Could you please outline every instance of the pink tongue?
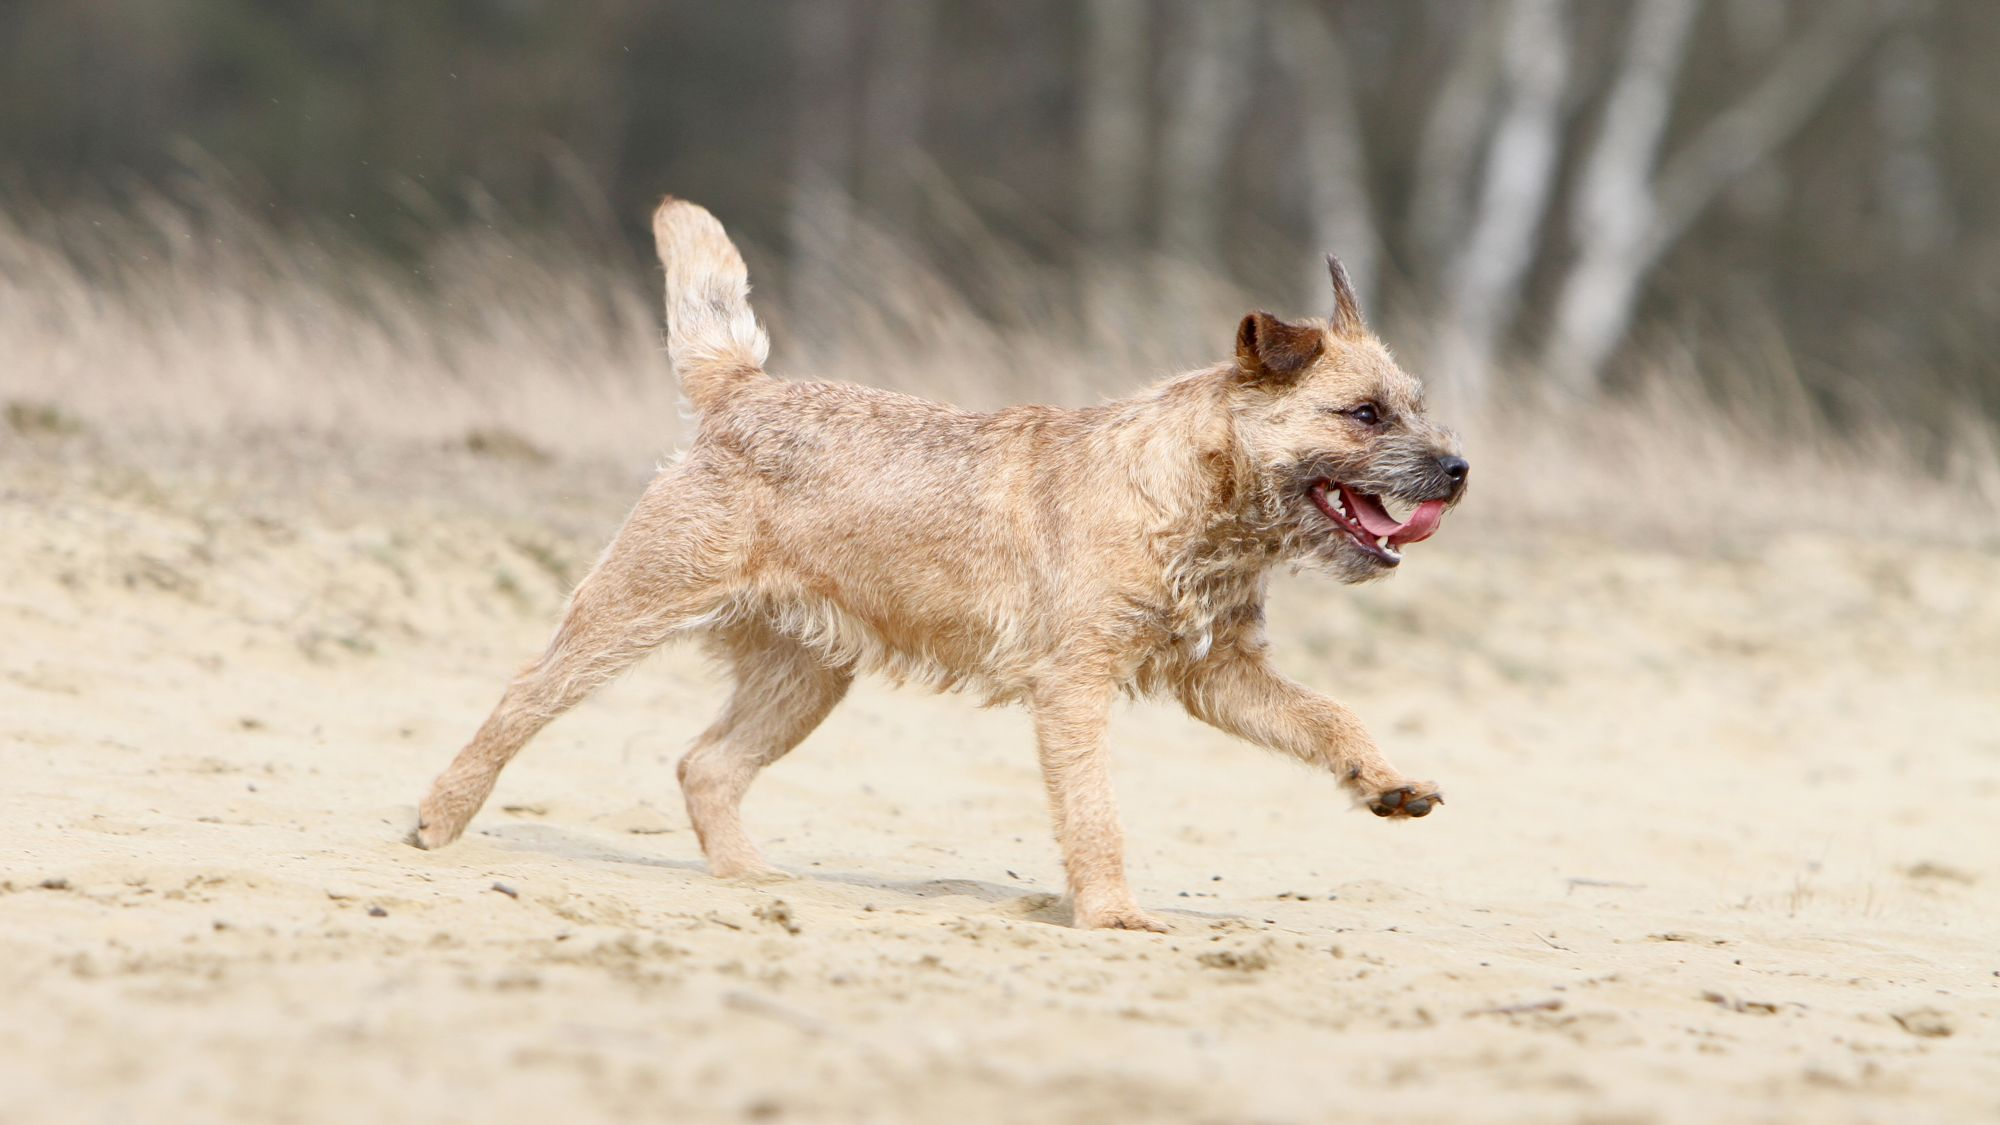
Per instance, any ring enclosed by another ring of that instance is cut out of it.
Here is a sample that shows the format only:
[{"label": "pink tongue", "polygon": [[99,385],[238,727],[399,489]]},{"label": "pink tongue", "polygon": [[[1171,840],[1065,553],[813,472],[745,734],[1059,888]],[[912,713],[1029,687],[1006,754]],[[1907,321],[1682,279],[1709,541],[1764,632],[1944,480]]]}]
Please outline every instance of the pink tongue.
[{"label": "pink tongue", "polygon": [[1429,538],[1440,526],[1445,502],[1433,500],[1422,503],[1411,513],[1400,529],[1389,536],[1389,545],[1397,547]]},{"label": "pink tongue", "polygon": [[1435,500],[1422,503],[1411,513],[1409,519],[1399,523],[1390,516],[1376,497],[1343,490],[1357,522],[1372,535],[1386,538],[1390,546],[1395,547],[1424,540],[1434,534],[1441,522],[1445,502]]}]

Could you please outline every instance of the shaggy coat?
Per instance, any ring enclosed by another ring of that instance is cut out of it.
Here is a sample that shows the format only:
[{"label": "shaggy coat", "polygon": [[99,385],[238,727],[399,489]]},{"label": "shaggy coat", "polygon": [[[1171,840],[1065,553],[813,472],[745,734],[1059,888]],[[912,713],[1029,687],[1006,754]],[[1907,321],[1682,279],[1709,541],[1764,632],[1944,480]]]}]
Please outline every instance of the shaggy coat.
[{"label": "shaggy coat", "polygon": [[[738,807],[757,772],[798,745],[864,670],[1028,705],[1078,925],[1163,930],[1128,891],[1105,747],[1106,718],[1117,694],[1171,694],[1205,722],[1326,769],[1380,816],[1423,817],[1442,796],[1390,766],[1352,712],[1280,675],[1269,663],[1263,624],[1267,574],[1280,562],[1315,565],[1350,583],[1386,574],[1462,493],[1467,468],[1452,436],[1425,417],[1420,387],[1367,331],[1339,265],[1331,260],[1336,309],[1330,320],[1290,324],[1260,312],[1243,318],[1232,360],[1168,380],[1134,397],[1077,411],[1029,405],[984,414],[859,385],[779,381],[763,370],[769,342],[749,307],[746,267],[718,222],[699,206],[668,198],[653,219],[665,283],[669,354],[700,423],[686,454],[658,475],[572,600],[546,652],[509,686],[494,712],[422,800],[416,842],[429,849],[453,842],[490,793],[502,767],[545,724],[669,638],[701,635],[734,673],[734,695],[678,767],[689,815],[716,876],[775,875],[744,831]],[[1390,502],[1414,506],[1403,520],[1387,513]]]}]

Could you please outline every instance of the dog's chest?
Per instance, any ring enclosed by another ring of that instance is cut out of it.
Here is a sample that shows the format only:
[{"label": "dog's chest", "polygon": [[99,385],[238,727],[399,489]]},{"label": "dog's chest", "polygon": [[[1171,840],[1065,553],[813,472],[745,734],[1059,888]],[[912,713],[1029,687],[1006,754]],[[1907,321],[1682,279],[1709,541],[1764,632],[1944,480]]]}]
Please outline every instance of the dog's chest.
[{"label": "dog's chest", "polygon": [[1261,611],[1271,558],[1260,543],[1195,543],[1183,549],[1166,571],[1158,613],[1165,632],[1180,645],[1206,648],[1218,623]]},{"label": "dog's chest", "polygon": [[1219,633],[1250,620],[1261,619],[1265,591],[1265,571],[1262,567],[1219,566],[1180,575],[1154,613],[1155,637],[1153,660],[1168,663],[1201,661],[1209,654]]}]

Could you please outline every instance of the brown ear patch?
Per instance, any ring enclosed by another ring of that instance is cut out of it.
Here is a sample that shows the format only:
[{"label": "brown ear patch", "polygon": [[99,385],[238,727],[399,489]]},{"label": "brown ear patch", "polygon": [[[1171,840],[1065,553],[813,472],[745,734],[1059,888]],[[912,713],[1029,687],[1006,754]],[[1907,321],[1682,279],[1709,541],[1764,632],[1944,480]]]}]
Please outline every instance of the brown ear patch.
[{"label": "brown ear patch", "polygon": [[1287,383],[1300,376],[1320,354],[1325,344],[1323,332],[1316,327],[1289,324],[1261,310],[1245,316],[1239,326],[1236,345],[1236,359],[1243,374],[1249,381]]}]

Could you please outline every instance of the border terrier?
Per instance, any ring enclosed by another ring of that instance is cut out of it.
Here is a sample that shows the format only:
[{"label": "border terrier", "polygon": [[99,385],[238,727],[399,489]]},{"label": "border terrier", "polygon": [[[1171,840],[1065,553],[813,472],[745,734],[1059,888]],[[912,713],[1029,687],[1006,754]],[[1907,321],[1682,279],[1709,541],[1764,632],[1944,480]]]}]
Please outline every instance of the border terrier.
[{"label": "border terrier", "polygon": [[1240,320],[1232,358],[1110,403],[1074,410],[1028,404],[985,414],[865,386],[780,380],[764,371],[769,340],[750,308],[746,265],[718,221],[700,206],[668,197],[652,218],[665,284],[668,353],[699,424],[687,451],[653,480],[609,547],[576,589],[546,651],[508,686],[494,711],[422,799],[414,842],[433,849],[458,839],[510,760],[539,729],[666,640],[698,634],[734,675],[731,699],[677,766],[688,813],[713,874],[733,879],[777,876],[744,830],[739,807],[756,774],[806,738],[864,670],[1028,705],[1077,926],[1165,931],[1129,891],[1106,749],[1107,718],[1117,695],[1170,695],[1203,722],[1327,770],[1378,817],[1421,818],[1443,801],[1435,786],[1399,773],[1348,709],[1274,669],[1264,629],[1267,576],[1278,563],[1316,567],[1349,584],[1386,576],[1464,494],[1468,469],[1455,436],[1426,416],[1421,386],[1368,330],[1341,265],[1329,255],[1334,307],[1329,318],[1288,323],[1260,310]]}]

